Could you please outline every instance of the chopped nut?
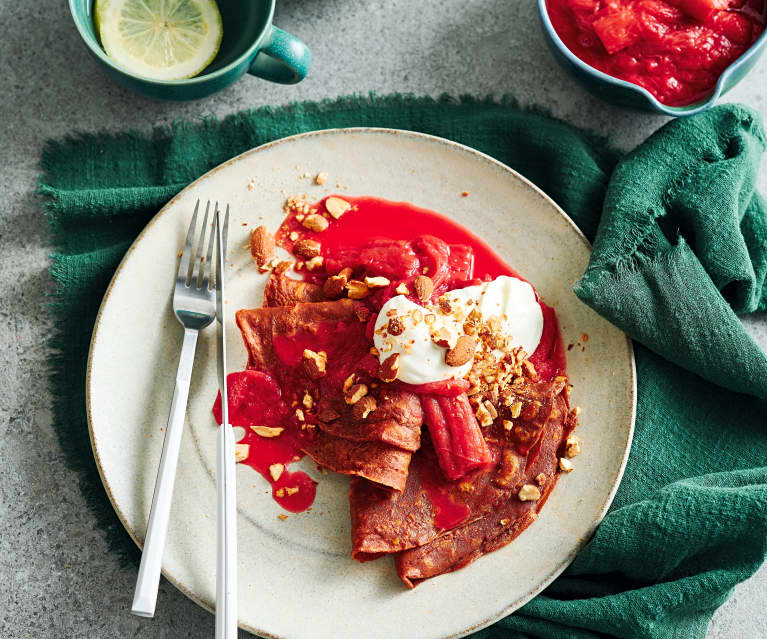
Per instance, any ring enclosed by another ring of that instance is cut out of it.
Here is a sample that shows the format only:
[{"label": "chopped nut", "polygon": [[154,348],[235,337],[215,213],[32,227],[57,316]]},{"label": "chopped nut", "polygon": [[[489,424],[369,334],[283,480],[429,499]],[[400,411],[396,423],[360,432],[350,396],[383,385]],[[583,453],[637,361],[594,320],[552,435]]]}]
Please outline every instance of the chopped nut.
[{"label": "chopped nut", "polygon": [[279,275],[283,274],[286,271],[291,267],[293,263],[289,261],[279,261],[274,267],[274,272]]},{"label": "chopped nut", "polygon": [[402,295],[409,295],[409,291],[405,283],[403,282],[398,285],[395,290],[396,293]]},{"label": "chopped nut", "polygon": [[424,275],[420,275],[415,278],[413,283],[416,294],[418,298],[421,302],[426,302],[430,299],[434,289],[434,284],[431,278]]},{"label": "chopped nut", "polygon": [[455,335],[450,330],[445,327],[441,327],[432,333],[431,334],[431,340],[437,345],[444,348],[451,348],[456,345],[457,340]]},{"label": "chopped nut", "polygon": [[345,399],[346,403],[351,405],[355,404],[367,394],[368,390],[367,385],[363,384],[354,384],[346,391],[345,395]]},{"label": "chopped nut", "polygon": [[513,422],[504,419],[502,423],[503,423],[503,426],[506,431],[511,431],[513,427]]},{"label": "chopped nut", "polygon": [[305,348],[302,354],[302,361],[304,370],[310,379],[318,379],[322,377],[326,374],[327,354],[323,351],[315,352]]},{"label": "chopped nut", "polygon": [[323,257],[318,255],[306,261],[306,266],[307,270],[312,271],[319,268],[323,265]]},{"label": "chopped nut", "polygon": [[284,490],[285,496],[290,496],[299,492],[299,487],[285,487]]},{"label": "chopped nut", "polygon": [[531,379],[537,379],[537,373],[533,364],[528,360],[524,360],[522,363],[522,367],[525,373],[525,375]]},{"label": "chopped nut", "polygon": [[327,180],[328,176],[329,175],[325,172],[320,172],[316,175],[315,179],[315,183],[319,185],[324,185]]},{"label": "chopped nut", "polygon": [[447,351],[445,355],[445,362],[450,366],[456,367],[461,366],[469,362],[473,356],[476,348],[477,343],[475,339],[469,336],[464,335],[459,337],[454,347]]},{"label": "chopped nut", "polygon": [[427,302],[431,299],[431,295],[434,291],[434,283],[431,278],[424,275],[418,275],[413,282],[413,287],[418,298],[422,302]]},{"label": "chopped nut", "polygon": [[559,458],[559,467],[562,472],[569,473],[574,470],[574,466],[570,460],[565,458]]},{"label": "chopped nut", "polygon": [[572,458],[578,455],[581,451],[580,442],[579,438],[571,434],[566,440],[566,457]]},{"label": "chopped nut", "polygon": [[495,407],[490,401],[486,400],[485,400],[484,404],[487,411],[490,415],[493,420],[494,420],[499,416]]},{"label": "chopped nut", "polygon": [[327,198],[325,202],[325,207],[328,212],[334,219],[338,219],[351,208],[351,204],[345,200],[333,196]]},{"label": "chopped nut", "polygon": [[343,275],[336,275],[328,278],[323,285],[323,292],[326,297],[330,299],[336,299],[342,295],[346,287],[347,281],[347,277]]},{"label": "chopped nut", "polygon": [[314,399],[308,391],[305,391],[302,400],[302,404],[307,410],[311,410],[314,404]]},{"label": "chopped nut", "polygon": [[272,427],[251,425],[251,429],[258,435],[265,438],[273,438],[279,436],[283,432],[284,428],[280,427]]},{"label": "chopped nut", "polygon": [[440,311],[444,314],[450,314],[452,311],[452,305],[449,299],[445,298],[439,298],[439,305]]},{"label": "chopped nut", "polygon": [[503,526],[507,526],[509,524],[510,520],[511,519],[506,518],[502,518],[499,523]]},{"label": "chopped nut", "polygon": [[340,414],[330,407],[326,407],[321,409],[318,415],[319,420],[324,423],[328,423],[333,421],[339,418]]},{"label": "chopped nut", "polygon": [[393,317],[388,320],[387,326],[387,332],[391,335],[399,335],[403,333],[405,329],[403,322],[397,317]]},{"label": "chopped nut", "polygon": [[279,514],[277,518],[283,521],[284,521],[288,519],[288,516],[284,514]]},{"label": "chopped nut", "polygon": [[518,496],[521,501],[536,501],[541,498],[541,494],[539,488],[531,484],[525,484],[519,491]]},{"label": "chopped nut", "polygon": [[295,415],[298,420],[298,421],[303,422],[305,421],[304,411],[299,408],[298,407],[295,411]]},{"label": "chopped nut", "polygon": [[400,364],[400,353],[394,353],[385,359],[384,361],[380,363],[377,374],[379,379],[384,382],[389,383],[395,381],[398,375]]},{"label": "chopped nut", "polygon": [[414,309],[411,316],[414,324],[415,325],[419,324],[423,319],[423,314],[421,310],[419,309]]},{"label": "chopped nut", "polygon": [[362,299],[368,296],[370,292],[369,288],[364,282],[357,280],[350,280],[346,285],[348,297],[352,299]]},{"label": "chopped nut", "polygon": [[349,390],[354,383],[355,381],[355,375],[353,372],[352,374],[348,376],[345,380],[343,384],[343,391],[345,392]]},{"label": "chopped nut", "polygon": [[268,231],[266,227],[262,225],[252,230],[250,238],[250,248],[251,254],[256,263],[259,267],[264,266],[273,256],[276,244],[273,235]]},{"label": "chopped nut", "polygon": [[377,404],[375,399],[369,395],[365,395],[359,399],[356,403],[352,402],[354,405],[352,412],[353,417],[357,419],[366,419],[370,413],[376,410]]},{"label": "chopped nut", "polygon": [[493,419],[485,404],[486,403],[480,403],[477,408],[475,414],[479,422],[480,426],[486,427],[492,425],[494,420]]},{"label": "chopped nut", "polygon": [[374,277],[365,277],[364,282],[369,288],[376,288],[388,286],[390,284],[390,280],[388,278],[381,276]]},{"label": "chopped nut", "polygon": [[293,247],[293,252],[300,257],[307,259],[310,259],[314,257],[319,256],[321,248],[320,243],[312,239],[302,239],[295,243]]},{"label": "chopped nut", "polygon": [[510,411],[511,417],[515,419],[519,417],[521,413],[523,405],[521,401],[515,401],[511,406]]},{"label": "chopped nut", "polygon": [[295,242],[299,237],[299,235],[297,231],[292,231],[291,233],[290,231],[289,238],[290,240]]},{"label": "chopped nut", "polygon": [[309,214],[301,222],[303,226],[312,231],[317,232],[323,232],[328,228],[329,224],[328,220],[319,214]]},{"label": "chopped nut", "polygon": [[547,477],[545,473],[539,473],[535,478],[536,483],[540,486],[542,486],[546,483],[547,479]]},{"label": "chopped nut", "polygon": [[238,463],[243,461],[247,459],[249,455],[249,444],[235,444],[235,449],[234,453],[235,457],[235,462]]},{"label": "chopped nut", "polygon": [[283,472],[285,468],[283,464],[279,463],[269,465],[269,471],[270,475],[274,481],[278,481]]}]

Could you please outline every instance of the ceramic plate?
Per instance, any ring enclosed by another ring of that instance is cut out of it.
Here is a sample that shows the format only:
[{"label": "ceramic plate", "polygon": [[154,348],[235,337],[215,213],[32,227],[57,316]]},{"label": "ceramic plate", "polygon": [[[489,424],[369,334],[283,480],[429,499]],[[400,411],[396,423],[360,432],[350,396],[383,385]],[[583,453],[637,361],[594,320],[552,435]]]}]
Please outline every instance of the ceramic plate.
[{"label": "ceramic plate", "polygon": [[[147,226],[125,256],[105,296],[94,331],[88,365],[87,402],[92,447],[107,491],[121,521],[139,546],[143,542],[173,387],[183,331],[171,312],[171,297],[178,257],[196,200],[220,200],[231,204],[227,291],[229,361],[232,371],[245,367],[246,354],[232,316],[238,308],[261,306],[264,276],[257,273],[246,247],[250,229],[261,223],[276,230],[286,196],[302,192],[315,200],[330,192],[377,196],[439,211],[472,229],[536,287],[546,302],[557,310],[565,344],[583,343],[566,354],[573,387],[572,401],[584,409],[577,432],[584,442],[574,473],[562,477],[539,518],[511,544],[454,573],[430,579],[409,591],[397,579],[391,557],[363,564],[351,560],[347,477],[321,474],[306,458],[298,465],[320,482],[312,511],[282,519],[266,482],[250,467],[238,466],[239,622],[243,629],[268,637],[311,638],[418,636],[425,639],[462,636],[496,621],[525,603],[563,571],[593,532],[614,497],[630,447],[636,397],[633,353],[627,337],[580,302],[571,289],[588,264],[589,244],[572,222],[546,195],[509,168],[467,147],[426,135],[382,129],[349,129],[317,132],[287,138],[244,153],[206,174],[168,203]],[[198,604],[212,610],[215,596],[215,425],[210,411],[217,392],[215,329],[210,326],[199,339],[163,568],[165,576]],[[323,188],[308,177],[325,170],[330,177]]]}]

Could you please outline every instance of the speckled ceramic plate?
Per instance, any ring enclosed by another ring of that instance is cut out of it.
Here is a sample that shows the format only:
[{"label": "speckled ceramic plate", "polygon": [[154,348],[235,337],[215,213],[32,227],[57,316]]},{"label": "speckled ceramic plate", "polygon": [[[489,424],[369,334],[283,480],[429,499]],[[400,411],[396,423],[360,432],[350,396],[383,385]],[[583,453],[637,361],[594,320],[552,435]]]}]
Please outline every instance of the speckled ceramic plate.
[{"label": "speckled ceramic plate", "polygon": [[[196,199],[229,201],[233,214],[229,241],[228,310],[229,361],[233,371],[243,368],[247,357],[233,319],[235,309],[260,306],[265,277],[257,273],[245,247],[250,229],[261,222],[276,230],[286,195],[304,192],[314,199],[331,192],[379,196],[439,211],[473,230],[537,287],[545,301],[557,310],[565,343],[584,343],[568,352],[568,368],[574,387],[572,400],[584,410],[578,432],[584,443],[574,472],[561,479],[538,519],[511,544],[454,573],[428,580],[411,591],[401,586],[390,557],[361,565],[351,559],[346,477],[320,474],[306,459],[300,466],[320,482],[312,511],[283,519],[265,481],[248,466],[238,467],[239,621],[242,628],[263,636],[291,638],[384,637],[418,636],[423,639],[461,636],[488,625],[524,604],[563,571],[603,517],[620,481],[632,436],[636,392],[632,348],[627,337],[576,299],[571,288],[589,259],[589,244],[567,216],[537,188],[505,166],[467,147],[425,135],[376,128],[316,132],[292,137],[254,149],[223,164],[189,186],[158,213],[127,252],[107,292],[94,331],[88,367],[87,404],[93,450],[105,487],[120,519],[139,546],[144,537],[183,332],[170,310],[177,259]],[[215,596],[215,427],[210,410],[216,394],[215,329],[208,328],[199,339],[163,568],[165,576],[200,605],[212,610]],[[331,176],[323,188],[307,177],[323,170]]]}]

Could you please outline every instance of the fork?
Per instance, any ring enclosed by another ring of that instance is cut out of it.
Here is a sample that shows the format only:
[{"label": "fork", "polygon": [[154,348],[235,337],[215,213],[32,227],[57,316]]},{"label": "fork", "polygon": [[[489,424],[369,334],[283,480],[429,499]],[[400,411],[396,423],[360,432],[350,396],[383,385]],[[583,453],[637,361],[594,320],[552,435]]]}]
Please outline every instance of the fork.
[{"label": "fork", "polygon": [[184,328],[183,342],[176,376],[176,380],[152,502],[131,612],[141,617],[153,617],[155,610],[164,549],[166,540],[170,509],[196,346],[199,331],[210,325],[216,316],[216,294],[211,285],[215,225],[212,225],[207,245],[207,254],[203,255],[210,204],[208,200],[196,250],[192,259],[192,248],[200,203],[198,199],[191,221],[177,274],[173,296],[173,306],[174,314]]}]

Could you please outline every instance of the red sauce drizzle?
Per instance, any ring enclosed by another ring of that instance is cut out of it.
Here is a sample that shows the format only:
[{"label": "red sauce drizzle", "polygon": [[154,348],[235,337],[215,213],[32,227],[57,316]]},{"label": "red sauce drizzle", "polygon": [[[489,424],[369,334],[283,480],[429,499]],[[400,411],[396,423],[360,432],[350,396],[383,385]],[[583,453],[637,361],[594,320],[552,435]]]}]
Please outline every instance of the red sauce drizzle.
[{"label": "red sauce drizzle", "polygon": [[565,45],[580,59],[600,71],[643,87],[664,104],[675,106],[691,104],[709,94],[724,70],[739,57],[759,38],[767,21],[767,6],[763,0],[547,0],[548,13],[554,28]]},{"label": "red sauce drizzle", "polygon": [[[435,281],[437,292],[474,284],[503,275],[522,278],[476,235],[440,214],[408,204],[369,197],[340,196],[353,207],[321,233],[310,232],[297,221],[294,212],[288,215],[276,234],[277,243],[291,253],[295,242],[310,237],[321,243],[324,267],[313,272],[301,271],[305,279],[318,283],[344,266],[347,259],[357,259],[357,268],[369,275],[388,275],[393,284],[366,299],[374,313],[395,293],[394,289],[400,281],[409,284],[426,268],[441,264],[437,279],[434,270],[427,272]],[[364,323],[339,330],[338,326],[326,323],[291,336],[275,336],[274,347],[280,366],[269,374],[251,370],[229,374],[230,418],[232,425],[245,427],[246,433],[240,443],[251,445],[246,462],[272,485],[274,498],[286,511],[299,512],[312,505],[317,485],[304,471],[290,472],[287,465],[302,458],[301,447],[313,430],[303,430],[295,415],[294,402],[299,404],[307,383],[300,371],[302,349],[325,350],[334,362],[334,369],[318,382],[315,389],[321,397],[327,388],[336,391],[352,371],[375,371],[376,359],[366,353],[372,341]],[[539,299],[544,317],[543,336],[531,360],[542,378],[549,379],[565,372],[565,354],[554,311]],[[449,530],[464,521],[470,512],[466,505],[454,502],[450,495],[452,483],[446,482],[436,464],[423,483],[436,510],[436,525]],[[262,438],[250,429],[250,425],[284,427],[282,434],[274,438]],[[274,482],[268,468],[275,463],[285,464],[287,470]],[[298,486],[298,492],[290,496],[276,497],[277,489]],[[212,409],[217,422],[221,423],[220,396]],[[455,390],[446,386],[442,394],[455,394]],[[324,212],[324,204],[320,202],[311,206]],[[424,392],[435,393],[435,388],[425,385]],[[292,232],[297,233],[297,240],[290,239]],[[367,326],[368,330],[375,320],[373,316]]]}]

